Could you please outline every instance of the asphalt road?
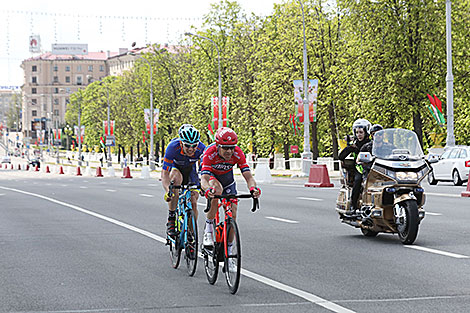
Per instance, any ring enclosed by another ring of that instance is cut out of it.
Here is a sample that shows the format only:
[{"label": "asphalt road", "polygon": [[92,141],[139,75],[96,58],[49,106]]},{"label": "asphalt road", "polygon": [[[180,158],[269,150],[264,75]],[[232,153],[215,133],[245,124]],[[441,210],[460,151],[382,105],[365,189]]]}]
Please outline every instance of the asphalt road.
[{"label": "asphalt road", "polygon": [[[238,215],[243,251],[243,275],[238,294],[230,295],[222,274],[214,286],[208,284],[200,258],[195,278],[187,275],[184,262],[177,270],[171,268],[167,248],[164,243],[167,208],[162,199],[163,191],[157,180],[80,177],[46,175],[26,177],[3,171],[0,178],[0,312],[303,312],[470,312],[470,272],[469,215],[470,199],[459,197],[465,187],[455,187],[450,184],[424,185],[427,195],[427,217],[423,220],[415,245],[403,247],[396,235],[381,234],[375,238],[365,238],[359,230],[340,223],[334,209],[338,188],[303,188],[304,179],[276,179],[274,183],[262,185],[261,211],[250,213],[250,200],[241,201]],[[243,182],[238,181],[239,191],[246,191]],[[201,232],[204,221],[201,213],[199,221]]]}]

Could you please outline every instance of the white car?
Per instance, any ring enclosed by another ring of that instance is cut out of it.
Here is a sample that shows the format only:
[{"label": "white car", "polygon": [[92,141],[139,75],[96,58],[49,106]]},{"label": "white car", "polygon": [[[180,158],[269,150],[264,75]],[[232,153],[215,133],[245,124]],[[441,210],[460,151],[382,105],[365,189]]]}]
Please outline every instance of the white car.
[{"label": "white car", "polygon": [[2,157],[2,162],[1,160],[2,165],[4,163],[11,163],[11,159],[10,156],[5,155],[5,156]]},{"label": "white car", "polygon": [[468,181],[468,179],[470,168],[470,146],[456,146],[445,150],[445,151],[439,158],[437,163],[432,164],[433,171],[428,176],[428,180],[429,184],[434,185],[439,181],[452,181],[454,185],[459,186]]}]

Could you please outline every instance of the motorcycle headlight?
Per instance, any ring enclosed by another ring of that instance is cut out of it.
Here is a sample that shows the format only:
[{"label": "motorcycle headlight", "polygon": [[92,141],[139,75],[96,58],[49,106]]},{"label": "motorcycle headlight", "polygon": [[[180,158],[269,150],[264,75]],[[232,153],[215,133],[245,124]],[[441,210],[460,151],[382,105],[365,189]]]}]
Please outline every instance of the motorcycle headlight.
[{"label": "motorcycle headlight", "polygon": [[416,172],[396,172],[396,176],[397,180],[402,181],[414,181],[418,180],[418,173]]}]

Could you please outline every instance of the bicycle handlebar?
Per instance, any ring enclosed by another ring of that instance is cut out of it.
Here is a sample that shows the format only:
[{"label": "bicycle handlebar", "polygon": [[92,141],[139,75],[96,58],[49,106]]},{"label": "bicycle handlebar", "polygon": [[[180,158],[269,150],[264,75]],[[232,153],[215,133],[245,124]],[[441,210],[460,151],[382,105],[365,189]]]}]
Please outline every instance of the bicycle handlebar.
[{"label": "bicycle handlebar", "polygon": [[169,196],[173,196],[173,190],[178,189],[187,189],[191,191],[199,189],[198,185],[194,184],[180,185],[174,185],[174,181],[171,181],[169,186],[169,190],[168,192]]},{"label": "bicycle handlebar", "polygon": [[251,210],[253,212],[254,212],[259,209],[259,199],[252,196],[254,195],[250,193],[251,194],[226,195],[214,195],[214,197],[207,199],[207,203],[206,208],[204,211],[205,213],[209,212],[211,205],[212,198],[213,199],[228,199],[247,198],[252,198],[253,200],[253,206]]}]

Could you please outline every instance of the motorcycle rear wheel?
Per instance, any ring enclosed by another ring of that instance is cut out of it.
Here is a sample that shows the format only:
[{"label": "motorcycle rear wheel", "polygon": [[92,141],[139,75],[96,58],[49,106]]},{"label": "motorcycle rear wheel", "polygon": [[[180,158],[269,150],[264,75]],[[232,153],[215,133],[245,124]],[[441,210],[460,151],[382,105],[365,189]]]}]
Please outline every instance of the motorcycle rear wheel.
[{"label": "motorcycle rear wheel", "polygon": [[414,200],[406,200],[401,204],[405,210],[405,214],[403,222],[401,225],[397,225],[398,234],[400,239],[403,244],[408,245],[413,243],[416,239],[418,233],[419,225],[419,216],[417,202]]}]

